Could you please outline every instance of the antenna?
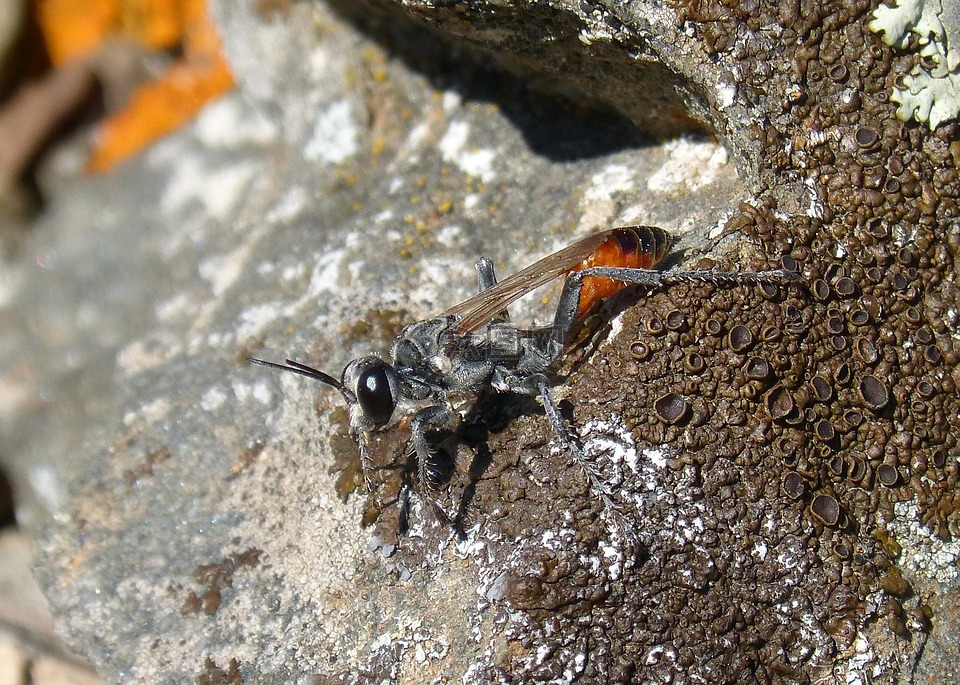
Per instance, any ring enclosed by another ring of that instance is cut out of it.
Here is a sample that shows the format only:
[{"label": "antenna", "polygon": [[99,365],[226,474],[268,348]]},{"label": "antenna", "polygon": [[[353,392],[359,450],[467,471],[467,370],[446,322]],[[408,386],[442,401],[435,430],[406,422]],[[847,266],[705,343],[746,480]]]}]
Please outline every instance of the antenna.
[{"label": "antenna", "polygon": [[326,373],[291,359],[286,359],[284,364],[280,364],[251,357],[246,360],[251,363],[263,366],[293,373],[317,380],[321,382],[337,389],[342,393],[344,390],[342,383]]}]

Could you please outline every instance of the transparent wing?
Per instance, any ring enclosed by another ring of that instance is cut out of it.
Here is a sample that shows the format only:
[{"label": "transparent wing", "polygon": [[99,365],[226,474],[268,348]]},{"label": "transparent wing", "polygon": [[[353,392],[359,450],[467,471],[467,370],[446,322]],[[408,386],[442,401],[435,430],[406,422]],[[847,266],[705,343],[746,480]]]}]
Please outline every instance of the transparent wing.
[{"label": "transparent wing", "polygon": [[500,281],[494,286],[448,309],[444,314],[461,316],[456,328],[460,334],[466,334],[484,325],[511,303],[537,287],[550,281],[567,271],[589,257],[607,240],[615,229],[610,229],[589,236],[558,251],[549,255]]}]

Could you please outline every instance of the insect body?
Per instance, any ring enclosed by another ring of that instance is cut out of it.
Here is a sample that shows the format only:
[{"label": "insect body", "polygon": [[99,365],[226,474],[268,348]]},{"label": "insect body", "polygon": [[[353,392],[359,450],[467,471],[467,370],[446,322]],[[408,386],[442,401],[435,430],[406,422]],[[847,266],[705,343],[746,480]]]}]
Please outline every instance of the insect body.
[{"label": "insect body", "polygon": [[[490,389],[538,397],[557,435],[572,453],[606,503],[610,504],[597,476],[570,435],[549,390],[550,365],[561,356],[586,312],[597,302],[632,284],[655,287],[668,282],[687,281],[750,283],[788,279],[791,275],[781,271],[745,272],[690,271],[670,273],[653,270],[667,254],[673,241],[660,227],[632,226],[611,229],[588,237],[546,257],[497,283],[492,261],[482,257],[476,264],[480,292],[437,317],[406,325],[394,343],[390,362],[375,354],[357,358],[346,365],[339,379],[289,358],[282,364],[251,358],[253,363],[310,377],[340,390],[349,408],[351,429],[358,439],[365,478],[371,471],[366,446],[370,432],[383,430],[411,415],[411,444],[417,460],[419,484],[424,487],[430,484],[431,448],[426,434],[451,426],[461,411],[479,394]],[[552,327],[521,329],[511,323],[505,307],[529,291],[560,276],[566,277]]]}]

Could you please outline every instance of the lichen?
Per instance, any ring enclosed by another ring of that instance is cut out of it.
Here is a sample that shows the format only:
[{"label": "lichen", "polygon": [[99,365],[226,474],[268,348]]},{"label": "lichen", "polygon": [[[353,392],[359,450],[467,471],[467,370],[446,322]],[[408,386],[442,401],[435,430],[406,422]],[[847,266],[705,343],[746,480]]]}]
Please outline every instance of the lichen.
[{"label": "lichen", "polygon": [[883,42],[900,49],[907,49],[912,34],[916,36],[919,46],[917,64],[903,80],[904,89],[894,87],[891,99],[899,104],[897,116],[904,121],[914,120],[926,124],[933,130],[946,121],[956,119],[960,111],[960,51],[956,47],[960,39],[960,5],[954,2],[944,3],[940,0],[899,0],[894,7],[882,5],[873,13],[874,18],[869,24],[870,29],[883,35]]}]

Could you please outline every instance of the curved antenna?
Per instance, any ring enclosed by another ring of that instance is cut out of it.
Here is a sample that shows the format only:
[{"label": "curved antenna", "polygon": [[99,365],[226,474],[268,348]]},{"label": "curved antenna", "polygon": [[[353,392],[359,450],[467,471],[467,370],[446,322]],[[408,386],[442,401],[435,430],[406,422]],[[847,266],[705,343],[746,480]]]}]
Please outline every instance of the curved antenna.
[{"label": "curved antenna", "polygon": [[251,363],[267,367],[286,371],[314,379],[337,389],[342,393],[344,390],[342,383],[326,373],[311,367],[290,359],[286,359],[284,365],[255,358],[250,357],[246,360]]}]

